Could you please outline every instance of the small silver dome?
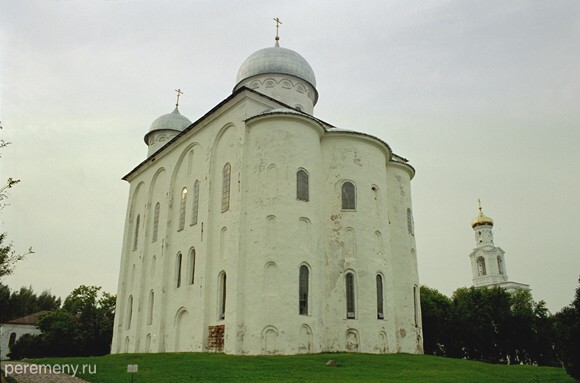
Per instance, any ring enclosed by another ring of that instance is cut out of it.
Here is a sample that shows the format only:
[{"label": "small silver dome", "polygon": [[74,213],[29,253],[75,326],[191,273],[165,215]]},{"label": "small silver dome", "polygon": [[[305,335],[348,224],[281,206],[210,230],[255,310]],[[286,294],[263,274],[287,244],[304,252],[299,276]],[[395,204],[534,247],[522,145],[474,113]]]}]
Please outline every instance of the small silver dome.
[{"label": "small silver dome", "polygon": [[191,125],[191,121],[186,117],[180,114],[177,105],[172,113],[165,114],[159,117],[152,123],[148,133],[145,136],[145,142],[148,143],[148,137],[151,133],[155,131],[166,130],[172,130],[180,132],[182,131],[190,125]]},{"label": "small silver dome", "polygon": [[236,88],[244,80],[256,75],[263,74],[286,74],[294,76],[307,82],[315,88],[316,86],[316,81],[314,73],[308,62],[299,54],[295,51],[277,46],[268,48],[257,51],[248,57],[241,66],[237,75]]}]

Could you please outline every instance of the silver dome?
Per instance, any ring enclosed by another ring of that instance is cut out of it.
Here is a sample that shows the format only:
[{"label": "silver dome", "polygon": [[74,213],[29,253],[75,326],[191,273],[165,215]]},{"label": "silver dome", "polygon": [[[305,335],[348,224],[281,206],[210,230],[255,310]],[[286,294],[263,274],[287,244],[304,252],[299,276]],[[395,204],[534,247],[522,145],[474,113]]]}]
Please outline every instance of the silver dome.
[{"label": "silver dome", "polygon": [[294,76],[307,82],[315,88],[316,86],[316,81],[314,73],[308,62],[299,54],[292,50],[276,46],[276,47],[267,48],[257,51],[248,57],[241,66],[237,75],[236,88],[244,80],[256,75],[263,74],[286,74]]},{"label": "silver dome", "polygon": [[177,105],[172,113],[165,114],[159,117],[152,123],[148,133],[145,136],[145,142],[147,143],[148,136],[154,131],[165,130],[172,130],[180,132],[182,131],[190,125],[191,125],[191,121],[186,117],[180,114]]}]

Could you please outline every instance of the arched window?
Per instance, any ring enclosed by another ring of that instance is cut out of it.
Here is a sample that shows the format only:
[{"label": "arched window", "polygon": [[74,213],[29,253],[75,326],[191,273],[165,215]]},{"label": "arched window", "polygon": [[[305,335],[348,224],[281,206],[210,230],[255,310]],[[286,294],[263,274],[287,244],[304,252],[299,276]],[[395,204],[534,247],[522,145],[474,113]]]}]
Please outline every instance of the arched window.
[{"label": "arched window", "polygon": [[354,273],[348,272],[345,277],[346,291],[346,299],[347,319],[353,319],[356,317],[355,312],[355,288]]},{"label": "arched window", "polygon": [[299,270],[299,315],[308,315],[309,285],[309,270],[307,266],[302,265]]},{"label": "arched window", "polygon": [[158,238],[159,223],[160,211],[160,204],[158,201],[155,206],[154,212],[153,225],[152,242],[156,242]]},{"label": "arched window", "polygon": [[220,291],[219,298],[219,317],[220,321],[225,319],[226,297],[226,283],[227,281],[225,272],[222,272],[219,276],[219,293]]},{"label": "arched window", "polygon": [[356,206],[356,191],[355,186],[351,181],[347,181],[342,184],[342,209],[347,210],[355,210]]},{"label": "arched window", "polygon": [[477,258],[477,260],[478,276],[482,276],[486,275],[486,268],[485,259],[481,256]]},{"label": "arched window", "polygon": [[151,325],[153,320],[154,300],[154,291],[152,290],[150,290],[149,299],[148,309],[147,322],[148,325]]},{"label": "arched window", "polygon": [[195,269],[196,253],[195,249],[191,249],[189,256],[189,266],[188,271],[189,269],[188,279],[188,283],[190,284],[194,284],[195,276]]},{"label": "arched window", "polygon": [[199,200],[199,192],[200,184],[199,180],[196,180],[194,184],[193,194],[192,213],[191,221],[191,225],[193,225],[197,224],[198,220]]},{"label": "arched window", "polygon": [[128,300],[127,315],[126,328],[127,330],[130,329],[131,325],[132,317],[132,311],[133,299],[132,295],[130,295]]},{"label": "arched window", "polygon": [[179,253],[177,254],[176,265],[176,286],[178,289],[181,285],[181,281],[182,263],[182,258],[183,258],[181,253]]},{"label": "arched window", "polygon": [[181,199],[180,206],[180,214],[178,230],[183,230],[185,225],[186,206],[187,202],[187,197],[188,189],[184,187],[181,192],[181,196],[180,201]]},{"label": "arched window", "polygon": [[135,223],[134,241],[133,246],[133,251],[137,250],[139,233],[140,219],[140,215],[137,215],[137,217]]},{"label": "arched window", "polygon": [[408,233],[412,235],[414,235],[414,226],[412,214],[412,210],[409,208],[407,208],[407,219]]},{"label": "arched window", "polygon": [[502,256],[498,256],[497,258],[498,268],[499,274],[502,275],[504,274],[503,261],[501,257]]},{"label": "arched window", "polygon": [[231,172],[231,166],[229,162],[224,165],[223,172],[222,195],[222,212],[229,210],[230,200],[230,194]]},{"label": "arched window", "polygon": [[297,199],[303,201],[309,201],[309,175],[304,169],[300,169],[297,173]]},{"label": "arched window", "polygon": [[383,284],[383,280],[382,275],[378,274],[376,276],[377,304],[377,319],[384,319],[384,299]]},{"label": "arched window", "polygon": [[11,347],[13,346],[16,340],[16,336],[17,336],[15,332],[13,332],[10,334],[8,346]]}]

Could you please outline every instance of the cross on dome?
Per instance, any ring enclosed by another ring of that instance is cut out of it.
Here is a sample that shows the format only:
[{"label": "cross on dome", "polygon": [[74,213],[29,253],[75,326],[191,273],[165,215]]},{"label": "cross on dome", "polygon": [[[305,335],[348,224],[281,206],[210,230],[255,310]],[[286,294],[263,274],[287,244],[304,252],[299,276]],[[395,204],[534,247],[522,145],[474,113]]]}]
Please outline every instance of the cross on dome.
[{"label": "cross on dome", "polygon": [[279,32],[279,27],[282,23],[278,17],[272,19],[276,22],[276,34],[275,39],[276,43],[276,47],[279,47],[279,39],[280,41]]},{"label": "cross on dome", "polygon": [[184,93],[183,92],[180,88],[176,89],[175,91],[177,94],[176,107],[180,106],[179,105],[179,100],[180,96]]}]

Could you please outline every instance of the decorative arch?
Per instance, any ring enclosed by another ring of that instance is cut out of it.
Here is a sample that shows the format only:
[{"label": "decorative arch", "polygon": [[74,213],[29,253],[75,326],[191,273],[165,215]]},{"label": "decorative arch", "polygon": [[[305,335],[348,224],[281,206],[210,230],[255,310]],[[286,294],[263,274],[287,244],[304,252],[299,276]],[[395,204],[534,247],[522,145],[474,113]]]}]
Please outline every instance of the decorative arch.
[{"label": "decorative arch", "polygon": [[299,242],[303,244],[307,251],[309,251],[311,247],[311,222],[308,218],[304,217],[300,217],[299,220],[299,234],[300,232]]},{"label": "decorative arch", "polygon": [[272,261],[268,261],[264,266],[264,272],[263,291],[265,295],[277,295],[278,281],[278,267],[276,263]]},{"label": "decorative arch", "polygon": [[359,352],[359,334],[357,330],[352,328],[351,328],[346,331],[345,337],[346,339],[346,351],[349,352]]},{"label": "decorative arch", "polygon": [[273,163],[267,167],[266,183],[267,197],[270,198],[275,198],[278,194],[278,172],[277,165]]},{"label": "decorative arch", "polygon": [[351,227],[347,227],[345,230],[344,239],[344,252],[345,258],[355,258],[356,256],[356,234],[355,229]]},{"label": "decorative arch", "polygon": [[151,335],[149,332],[146,337],[145,348],[144,352],[149,353],[151,352]]},{"label": "decorative arch", "polygon": [[298,353],[309,353],[313,352],[313,334],[312,330],[309,325],[304,324],[299,327],[298,342]]},{"label": "decorative arch", "polygon": [[177,310],[175,318],[175,351],[178,352],[187,351],[191,351],[191,338],[188,324],[190,323],[188,311],[183,307],[182,307]]},{"label": "decorative arch", "polygon": [[278,353],[277,343],[278,337],[278,329],[275,327],[270,325],[265,327],[262,331],[263,346],[263,350],[265,354],[274,354]]}]

